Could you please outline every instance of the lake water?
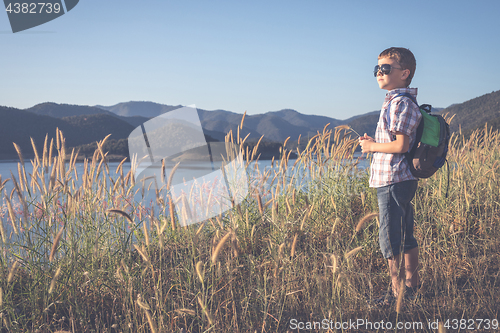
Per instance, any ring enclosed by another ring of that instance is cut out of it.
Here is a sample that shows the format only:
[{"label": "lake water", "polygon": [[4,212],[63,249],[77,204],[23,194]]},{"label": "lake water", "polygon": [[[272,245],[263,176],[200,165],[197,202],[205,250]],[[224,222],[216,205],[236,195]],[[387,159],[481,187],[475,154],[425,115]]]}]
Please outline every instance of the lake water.
[{"label": "lake water", "polygon": [[[212,163],[202,162],[201,163],[191,164],[185,164],[176,170],[173,184],[178,183],[187,178],[197,178],[215,171]],[[2,182],[11,177],[11,172],[17,180],[18,178],[18,162],[8,161],[0,161],[0,174]],[[271,160],[258,161],[258,169],[262,172],[271,168]],[[120,163],[118,162],[108,162],[108,164],[111,176],[116,179],[119,175],[116,175],[115,171]],[[28,180],[33,171],[33,167],[31,162],[25,162],[25,168]],[[80,163],[76,163],[75,166],[78,175],[82,175],[84,171],[84,162]],[[130,162],[123,163],[123,172],[125,176],[130,171],[131,167]],[[12,181],[8,181],[4,189],[7,193],[11,192],[14,186]],[[255,164],[253,164],[248,168],[250,171],[255,169]],[[289,160],[289,167],[294,164],[295,160]]]},{"label": "lake water", "polygon": [[[173,198],[177,217],[190,210],[190,217],[185,220],[186,225],[199,222],[220,214],[231,208],[232,202],[240,203],[248,194],[250,189],[257,189],[266,202],[277,188],[271,182],[279,165],[268,160],[264,160],[249,165],[247,169],[241,168],[233,172],[225,167],[226,173],[220,172],[220,168],[214,168],[214,164],[209,162],[202,162],[194,164],[185,164],[176,170],[169,192],[169,198]],[[149,168],[153,175],[144,172],[140,174],[136,173],[136,185],[138,189],[141,177],[149,176],[149,183],[142,181],[146,189],[153,184],[152,190],[137,191],[134,198],[137,203],[142,202],[144,206],[155,205],[157,193],[154,189],[154,185],[161,184],[159,175],[160,167],[154,165]],[[293,178],[293,186],[298,189],[307,192],[310,178],[309,170],[303,167],[297,168],[292,172],[295,160],[289,160],[286,184]],[[0,162],[0,173],[2,182],[11,177],[11,172],[18,180],[18,162],[8,161],[10,162]],[[6,217],[7,210],[4,200],[4,194],[9,195],[14,188],[13,181],[8,181],[0,197],[0,217]],[[110,176],[115,180],[119,178],[115,171],[120,164],[117,162],[108,162]],[[81,183],[84,170],[84,163],[76,163],[75,168],[79,178],[76,184]],[[28,182],[33,171],[32,162],[26,162],[25,166]],[[130,163],[123,163],[123,170],[124,176],[130,171],[131,167]],[[366,168],[368,161],[361,159],[358,168]],[[166,190],[160,193],[160,197],[167,199]],[[262,181],[266,172],[270,172],[267,181]],[[50,174],[46,173],[45,180],[49,184]],[[13,195],[13,201],[17,201],[17,196]],[[217,193],[214,200],[212,193]],[[167,167],[166,178],[169,174]],[[164,177],[162,182],[167,183]],[[234,179],[230,180],[232,174]]]},{"label": "lake water", "polygon": [[[263,173],[272,168],[271,160],[264,160],[250,165],[246,170],[242,167],[234,169],[229,167],[231,163],[227,164],[223,167],[225,172],[221,171],[222,164],[208,162],[186,163],[181,164],[173,174],[169,194],[174,201],[177,217],[182,213],[183,205],[187,206],[197,217],[184,221],[188,224],[196,223],[219,214],[230,209],[233,202],[239,203],[247,196],[251,182],[255,182]],[[141,203],[145,207],[150,207],[156,202],[157,194],[155,187],[161,187],[160,195],[164,203],[168,202],[167,198],[166,183],[170,172],[168,166],[164,172],[165,177],[160,180],[161,165],[151,165],[146,169],[136,173],[135,203]],[[0,163],[0,173],[2,182],[11,177],[11,172],[18,181],[18,163],[10,161]],[[12,181],[7,181],[0,197],[0,217],[6,217],[7,209],[5,202],[4,195],[9,196],[15,187]],[[70,174],[77,187],[82,184],[82,176],[85,168],[84,163],[76,163],[75,168],[78,175],[78,180],[75,179],[75,171]],[[115,173],[119,162],[108,162],[110,177],[115,181],[121,176]],[[31,162],[26,162],[25,166],[28,182],[30,182],[33,167]],[[131,169],[131,163],[123,163],[123,174],[126,175]],[[50,180],[50,166],[44,175],[46,185]],[[293,166],[294,160],[289,160],[289,166]],[[17,202],[17,195],[14,195],[12,201]],[[28,201],[32,201],[37,198],[31,197]],[[41,167],[37,170],[40,176]],[[266,192],[264,188],[260,192]],[[270,188],[266,193],[270,194]],[[274,174],[269,178],[273,179]]]},{"label": "lake water", "polygon": [[[186,165],[180,168],[176,172],[177,183],[179,183],[180,179],[193,178],[193,177],[197,178],[214,171],[213,165],[209,163],[198,163],[195,165]],[[18,179],[18,161],[0,161],[0,174],[2,181],[11,177],[11,172]],[[251,164],[248,169],[250,171],[258,169],[261,174],[272,168],[271,160],[259,160],[257,167],[255,164]],[[115,171],[120,163],[117,162],[108,162],[109,169],[112,176],[116,176]],[[361,158],[357,167],[363,169],[369,166],[369,161]],[[83,174],[84,168],[84,162],[80,163],[76,163],[75,167],[79,175]],[[25,162],[25,167],[27,175],[31,174],[33,169],[31,162]],[[123,170],[125,175],[131,170],[130,162],[123,163]],[[8,181],[4,190],[8,193],[13,190],[13,185],[11,181]],[[289,160],[289,168],[295,163],[295,160]],[[358,159],[362,154],[356,153],[354,157]]]}]

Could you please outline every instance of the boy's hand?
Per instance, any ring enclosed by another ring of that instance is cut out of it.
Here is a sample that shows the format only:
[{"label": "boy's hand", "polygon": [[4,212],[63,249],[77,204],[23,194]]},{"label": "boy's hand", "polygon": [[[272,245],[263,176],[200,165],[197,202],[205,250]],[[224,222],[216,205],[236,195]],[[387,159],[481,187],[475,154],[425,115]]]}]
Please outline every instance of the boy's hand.
[{"label": "boy's hand", "polygon": [[395,132],[396,139],[393,141],[385,143],[377,143],[374,139],[370,137],[365,133],[365,135],[359,138],[359,143],[361,147],[362,153],[369,153],[376,152],[390,154],[402,154],[408,151],[409,147],[409,137],[401,132]]},{"label": "boy's hand", "polygon": [[372,143],[376,142],[375,141],[372,137],[368,136],[365,132],[364,136],[360,137],[359,138],[359,145],[360,143],[362,153],[368,153],[373,152],[371,148],[372,147]]},{"label": "boy's hand", "polygon": [[375,141],[372,137],[368,136],[365,132],[364,135],[364,136],[359,137],[360,142],[362,140],[368,140]]}]

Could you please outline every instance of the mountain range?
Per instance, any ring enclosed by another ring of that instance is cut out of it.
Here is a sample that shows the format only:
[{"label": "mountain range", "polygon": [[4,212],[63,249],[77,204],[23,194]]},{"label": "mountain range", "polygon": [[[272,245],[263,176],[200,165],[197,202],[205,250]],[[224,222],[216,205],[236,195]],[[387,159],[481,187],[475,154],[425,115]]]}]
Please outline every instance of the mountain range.
[{"label": "mountain range", "polygon": [[[90,152],[96,141],[101,140],[110,133],[110,139],[116,142],[125,140],[132,130],[146,121],[161,114],[181,107],[150,102],[132,101],[109,106],[89,106],[47,103],[39,104],[25,110],[0,106],[0,159],[17,158],[12,142],[16,142],[28,157],[32,151],[30,136],[40,150],[47,135],[49,139],[54,138],[57,127],[65,134],[67,147],[87,147]],[[329,128],[346,124],[359,133],[366,133],[373,136],[380,111],[374,111],[342,120],[324,116],[302,114],[291,108],[254,115],[246,115],[243,128],[240,132],[241,137],[248,135],[248,142],[256,141],[264,134],[264,141],[281,143],[289,137],[293,141],[301,135],[303,139],[314,135],[329,123]],[[500,91],[496,91],[459,104],[454,104],[446,108],[436,108],[432,111],[455,117],[450,125],[452,131],[469,131],[482,126],[487,122],[497,129],[500,125]],[[235,133],[244,115],[224,110],[208,110],[198,109],[198,113],[207,141],[223,141],[226,134],[231,130]],[[125,143],[121,141],[121,146],[126,147]],[[121,154],[128,155],[123,149]]]}]

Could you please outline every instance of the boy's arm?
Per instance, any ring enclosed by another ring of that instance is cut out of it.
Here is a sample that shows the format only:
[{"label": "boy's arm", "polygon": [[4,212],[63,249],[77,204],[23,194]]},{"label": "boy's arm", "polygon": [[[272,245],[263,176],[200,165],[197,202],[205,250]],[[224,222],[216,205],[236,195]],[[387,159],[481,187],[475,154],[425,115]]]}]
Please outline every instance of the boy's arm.
[{"label": "boy's arm", "polygon": [[409,148],[409,137],[401,132],[397,131],[399,132],[395,132],[396,140],[386,143],[377,143],[370,137],[365,134],[364,136],[359,138],[359,142],[361,147],[362,153],[369,153],[376,152],[392,154],[400,153],[404,153],[408,152]]}]

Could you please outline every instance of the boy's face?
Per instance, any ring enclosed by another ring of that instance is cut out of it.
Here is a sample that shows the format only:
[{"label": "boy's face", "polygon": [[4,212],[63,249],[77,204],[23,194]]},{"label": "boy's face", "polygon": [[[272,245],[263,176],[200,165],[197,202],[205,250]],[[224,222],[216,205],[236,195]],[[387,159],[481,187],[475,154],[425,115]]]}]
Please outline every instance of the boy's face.
[{"label": "boy's face", "polygon": [[384,74],[379,70],[376,77],[378,83],[380,88],[387,90],[391,90],[399,88],[406,88],[406,80],[409,74],[409,70],[407,69],[403,70],[397,61],[393,59],[385,57],[378,60],[378,66],[386,65],[390,65],[391,69],[389,74]]}]

